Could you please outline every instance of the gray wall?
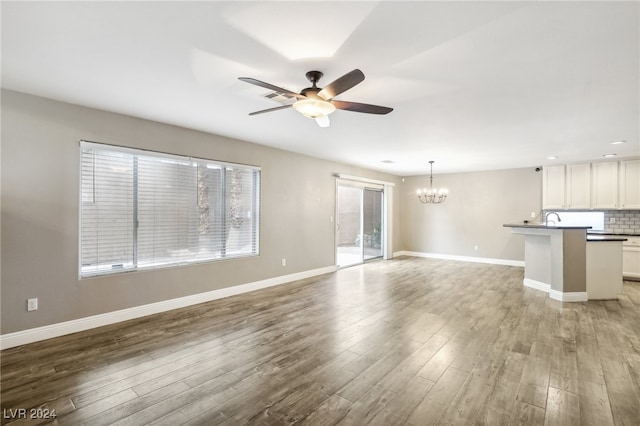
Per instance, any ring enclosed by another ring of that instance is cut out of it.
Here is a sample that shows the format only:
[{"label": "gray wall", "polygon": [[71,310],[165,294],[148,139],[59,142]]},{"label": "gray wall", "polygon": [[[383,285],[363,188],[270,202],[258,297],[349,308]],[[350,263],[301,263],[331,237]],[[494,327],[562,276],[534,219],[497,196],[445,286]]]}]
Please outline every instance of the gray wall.
[{"label": "gray wall", "polygon": [[[335,214],[335,172],[401,183],[398,177],[209,134],[8,91],[2,91],[1,260],[1,334],[8,333],[289,274],[335,265],[334,232],[330,217]],[[79,144],[80,139],[258,166],[262,166],[261,243],[259,257],[224,261],[78,280],[78,220]],[[400,197],[395,197],[394,250],[400,249],[399,214]],[[39,311],[26,312],[26,298],[39,297]],[[287,258],[287,267],[281,267],[281,258]]]},{"label": "gray wall", "polygon": [[[402,206],[401,217],[402,246],[405,250],[426,253],[513,260],[524,260],[524,242],[522,236],[513,236],[509,228],[503,228],[503,224],[530,219],[531,212],[539,212],[541,208],[541,197],[542,185],[541,172],[537,172],[533,168],[434,175],[434,187],[446,187],[449,191],[449,196],[443,204],[427,205],[420,203],[416,195],[416,189],[428,186],[428,176],[412,177],[406,178],[397,191]],[[477,244],[478,250],[473,249]]]}]

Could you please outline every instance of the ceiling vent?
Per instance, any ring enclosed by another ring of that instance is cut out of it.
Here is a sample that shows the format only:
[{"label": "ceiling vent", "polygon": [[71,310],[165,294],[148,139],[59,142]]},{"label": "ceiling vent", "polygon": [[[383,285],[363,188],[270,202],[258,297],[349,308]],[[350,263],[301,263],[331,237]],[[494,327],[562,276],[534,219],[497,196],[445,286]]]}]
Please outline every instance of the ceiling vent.
[{"label": "ceiling vent", "polygon": [[290,95],[277,92],[270,92],[265,94],[264,93],[263,97],[271,100],[281,105],[288,105],[294,102],[296,99],[295,97]]}]

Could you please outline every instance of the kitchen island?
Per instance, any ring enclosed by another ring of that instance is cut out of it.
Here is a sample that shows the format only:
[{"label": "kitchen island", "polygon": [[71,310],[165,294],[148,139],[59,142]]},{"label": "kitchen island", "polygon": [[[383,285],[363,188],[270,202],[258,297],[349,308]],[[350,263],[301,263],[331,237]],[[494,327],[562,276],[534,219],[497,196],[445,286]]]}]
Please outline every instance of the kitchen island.
[{"label": "kitchen island", "polygon": [[589,300],[614,299],[622,292],[622,242],[625,238],[587,235],[588,226],[564,226],[524,223],[503,224],[511,229],[513,234],[525,235],[525,274],[523,285],[547,292],[551,298],[565,302],[581,302]]}]

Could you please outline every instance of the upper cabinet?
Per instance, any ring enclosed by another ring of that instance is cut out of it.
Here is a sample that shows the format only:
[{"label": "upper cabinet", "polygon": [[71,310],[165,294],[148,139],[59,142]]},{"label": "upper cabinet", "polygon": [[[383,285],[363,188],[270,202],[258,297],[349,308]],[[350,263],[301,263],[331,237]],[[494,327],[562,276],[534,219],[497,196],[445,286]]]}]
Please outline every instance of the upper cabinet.
[{"label": "upper cabinet", "polygon": [[592,208],[607,209],[613,209],[618,208],[618,162],[605,162],[603,163],[593,163],[592,198]]},{"label": "upper cabinet", "polygon": [[619,195],[619,207],[623,209],[640,209],[640,160],[620,161],[619,186],[620,190]]},{"label": "upper cabinet", "polygon": [[562,209],[574,209],[578,210],[589,209],[640,209],[640,160],[627,160],[618,162],[605,162],[552,166],[543,168],[543,209],[547,210]]},{"label": "upper cabinet", "polygon": [[543,168],[543,209],[589,209],[591,205],[591,164],[581,164],[554,166]]},{"label": "upper cabinet", "polygon": [[566,166],[566,187],[565,208],[570,209],[589,209],[591,206],[591,164],[587,163],[588,164],[575,164]]},{"label": "upper cabinet", "polygon": [[565,209],[565,166],[552,166],[543,168],[543,209]]}]

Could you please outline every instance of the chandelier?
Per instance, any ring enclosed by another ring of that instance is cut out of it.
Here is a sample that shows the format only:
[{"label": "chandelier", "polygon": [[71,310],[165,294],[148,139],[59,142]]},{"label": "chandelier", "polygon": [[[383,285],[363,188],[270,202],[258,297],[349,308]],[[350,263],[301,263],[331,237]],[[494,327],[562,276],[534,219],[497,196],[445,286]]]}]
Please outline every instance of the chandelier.
[{"label": "chandelier", "polygon": [[417,194],[418,198],[422,203],[427,204],[435,204],[444,202],[448,194],[448,190],[443,188],[439,189],[433,189],[433,179],[432,172],[434,160],[429,161],[430,167],[429,188],[419,189],[417,190]]}]

